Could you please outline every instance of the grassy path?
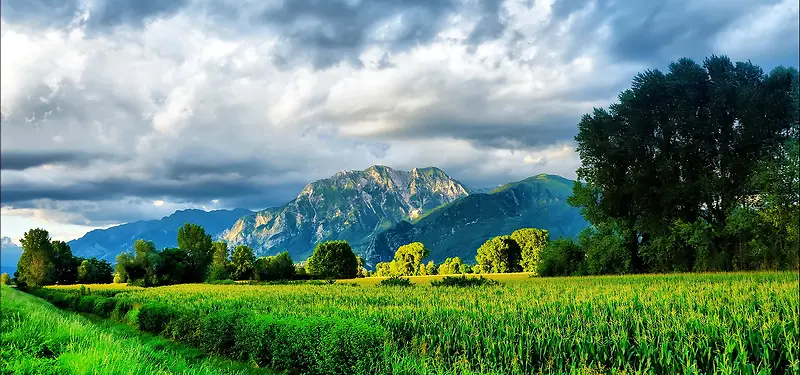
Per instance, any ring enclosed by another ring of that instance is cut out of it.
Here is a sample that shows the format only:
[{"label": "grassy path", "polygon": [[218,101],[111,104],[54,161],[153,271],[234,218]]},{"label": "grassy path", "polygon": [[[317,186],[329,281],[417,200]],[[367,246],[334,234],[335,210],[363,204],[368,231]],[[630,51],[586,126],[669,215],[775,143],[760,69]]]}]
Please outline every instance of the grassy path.
[{"label": "grassy path", "polygon": [[234,374],[238,375],[275,374],[266,370],[252,368],[244,364],[205,355],[200,350],[171,342],[163,338],[142,334],[133,328],[105,320],[91,319],[72,312],[62,311],[43,300],[3,285],[0,321],[0,340],[3,344],[0,360],[0,374],[183,374]]}]

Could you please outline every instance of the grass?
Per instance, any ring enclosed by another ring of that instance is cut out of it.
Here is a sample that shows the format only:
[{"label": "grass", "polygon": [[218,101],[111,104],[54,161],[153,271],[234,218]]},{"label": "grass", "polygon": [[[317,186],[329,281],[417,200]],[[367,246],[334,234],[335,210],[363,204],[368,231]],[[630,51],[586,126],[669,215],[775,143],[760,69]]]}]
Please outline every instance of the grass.
[{"label": "grass", "polygon": [[0,321],[0,335],[2,346],[0,373],[5,374],[183,374],[205,374],[209,375],[224,374],[267,374],[266,370],[256,369],[218,357],[210,357],[200,350],[176,344],[162,338],[142,334],[133,328],[105,321],[95,321],[77,314],[59,310],[45,301],[3,285]]},{"label": "grass", "polygon": [[[800,295],[798,274],[762,272],[550,278],[536,278],[526,274],[483,275],[501,281],[501,285],[464,288],[426,286],[443,276],[409,277],[417,288],[390,288],[374,286],[383,278],[343,280],[331,285],[218,285],[196,284],[132,290],[112,298],[129,307],[130,322],[139,327],[233,357],[276,368],[311,374],[532,374],[537,373],[610,374],[800,374],[800,359],[797,355]],[[203,338],[214,338],[214,345],[203,344]]]}]

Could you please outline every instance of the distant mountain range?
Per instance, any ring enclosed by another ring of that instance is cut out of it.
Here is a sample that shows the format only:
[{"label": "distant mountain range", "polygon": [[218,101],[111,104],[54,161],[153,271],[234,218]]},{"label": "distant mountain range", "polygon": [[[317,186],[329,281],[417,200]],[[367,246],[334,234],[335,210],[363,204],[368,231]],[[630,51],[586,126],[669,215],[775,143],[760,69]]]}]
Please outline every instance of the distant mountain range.
[{"label": "distant mountain range", "polygon": [[439,169],[434,167],[413,169],[409,171],[400,171],[384,166],[373,166],[362,171],[342,171],[330,178],[317,181],[306,186],[295,199],[282,206],[267,209],[240,219],[222,238],[232,245],[247,244],[261,254],[273,254],[280,251],[289,251],[295,260],[301,260],[310,256],[317,242],[331,240],[347,240],[358,252],[370,243],[373,235],[402,221],[416,218],[426,212],[470,194],[468,188]]},{"label": "distant mountain range", "polygon": [[361,171],[342,171],[329,178],[310,183],[293,199],[284,205],[255,212],[243,209],[211,211],[181,210],[159,220],[139,221],[87,233],[84,237],[69,242],[74,254],[83,257],[94,256],[112,261],[120,252],[131,250],[134,241],[141,238],[154,241],[159,248],[176,246],[177,229],[186,222],[200,224],[214,237],[228,242],[230,247],[247,243],[259,256],[288,251],[296,262],[309,257],[318,242],[330,240],[347,240],[356,252],[364,256],[369,266],[391,259],[398,246],[420,240],[431,250],[431,259],[440,262],[447,257],[458,256],[469,262],[473,261],[477,248],[487,239],[525,227],[549,229],[552,238],[574,236],[587,226],[578,209],[568,206],[566,199],[571,193],[573,181],[554,175],[539,175],[492,189],[471,189],[436,167],[420,168],[404,171],[376,165]]},{"label": "distant mountain range", "polygon": [[178,210],[170,215],[157,220],[137,221],[108,228],[90,231],[83,237],[67,242],[74,255],[84,257],[95,257],[113,262],[119,253],[132,250],[134,242],[138,239],[152,240],[158,248],[171,247],[177,247],[177,234],[179,227],[186,223],[193,223],[203,226],[208,233],[215,237],[231,227],[239,218],[254,213],[250,210],[242,209],[207,211],[197,209]]},{"label": "distant mountain range", "polygon": [[16,270],[17,264],[22,253],[22,248],[18,245],[9,237],[4,236],[0,238],[0,273],[7,273],[13,276],[13,274]]}]

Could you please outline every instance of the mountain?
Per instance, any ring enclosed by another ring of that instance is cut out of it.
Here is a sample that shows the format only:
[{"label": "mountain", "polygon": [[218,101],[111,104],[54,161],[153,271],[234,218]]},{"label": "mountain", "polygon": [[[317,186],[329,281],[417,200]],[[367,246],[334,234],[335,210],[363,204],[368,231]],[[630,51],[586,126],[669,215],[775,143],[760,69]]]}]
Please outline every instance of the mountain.
[{"label": "mountain", "polygon": [[448,257],[459,256],[466,262],[474,262],[477,248],[487,240],[498,235],[509,234],[519,228],[532,227],[549,230],[551,239],[575,236],[587,226],[578,209],[567,205],[566,200],[572,193],[573,181],[554,175],[541,174],[521,181],[507,184],[486,193],[472,194],[432,210],[411,222],[403,221],[386,230],[376,234],[363,253],[368,264],[391,260],[397,248],[402,245],[417,241],[423,242],[430,251],[430,259],[438,263]]},{"label": "mountain", "polygon": [[157,220],[137,221],[108,228],[90,231],[82,237],[68,242],[74,255],[82,257],[95,257],[113,262],[118,254],[125,251],[131,251],[134,243],[138,239],[153,240],[158,248],[171,247],[177,247],[177,234],[179,227],[186,223],[193,223],[202,226],[212,237],[216,237],[229,228],[241,217],[254,212],[244,209],[206,211],[197,209],[178,210],[170,215]]},{"label": "mountain", "polygon": [[13,240],[9,237],[5,237],[0,238],[0,273],[7,273],[11,276],[15,272],[18,262],[23,250],[20,246],[13,242]]},{"label": "mountain", "polygon": [[295,260],[302,260],[310,256],[317,242],[329,240],[347,240],[357,252],[370,243],[373,235],[404,220],[412,220],[433,209],[469,194],[468,188],[436,167],[415,168],[408,172],[377,165],[361,171],[340,171],[330,178],[317,181],[307,185],[295,199],[280,207],[270,208],[239,219],[232,228],[221,236],[231,246],[246,244],[253,248],[258,255],[268,255],[287,250]]}]

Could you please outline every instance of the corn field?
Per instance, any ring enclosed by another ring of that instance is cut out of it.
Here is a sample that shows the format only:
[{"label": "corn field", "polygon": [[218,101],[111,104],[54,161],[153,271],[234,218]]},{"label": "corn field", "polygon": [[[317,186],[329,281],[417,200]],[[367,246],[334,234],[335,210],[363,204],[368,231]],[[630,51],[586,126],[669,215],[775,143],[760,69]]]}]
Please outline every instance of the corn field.
[{"label": "corn field", "polygon": [[[692,274],[554,278],[522,278],[504,281],[500,285],[471,288],[418,286],[410,288],[346,285],[214,285],[192,284],[125,291],[115,295],[116,317],[163,336],[196,345],[212,353],[247,361],[254,365],[309,374],[399,373],[428,374],[536,374],[541,373],[624,374],[800,374],[798,326],[800,292],[797,273],[735,273],[731,274]],[[43,292],[49,299],[65,299],[51,289]],[[57,290],[62,294],[78,288]]]}]

